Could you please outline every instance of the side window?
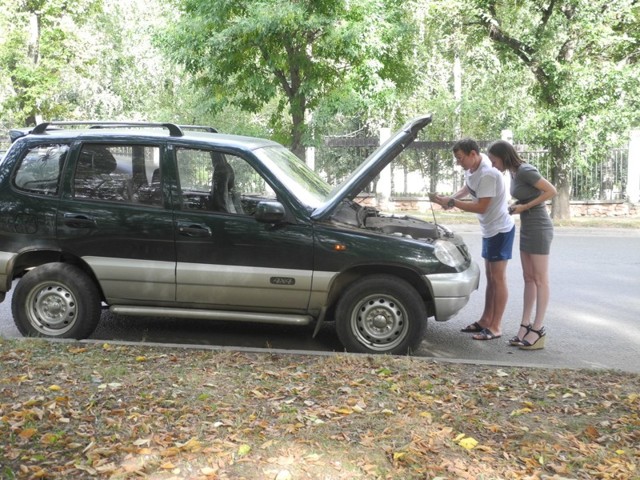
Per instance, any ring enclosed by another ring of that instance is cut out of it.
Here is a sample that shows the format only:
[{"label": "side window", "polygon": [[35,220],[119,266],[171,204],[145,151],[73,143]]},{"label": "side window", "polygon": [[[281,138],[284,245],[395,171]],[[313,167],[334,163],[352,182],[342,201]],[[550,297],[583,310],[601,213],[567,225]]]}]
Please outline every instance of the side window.
[{"label": "side window", "polygon": [[124,203],[137,203],[154,206],[162,206],[162,197],[160,171],[159,165],[160,153],[158,147],[135,145],[84,144],[80,152],[74,179],[74,197],[83,199],[102,200]]},{"label": "side window", "polygon": [[182,209],[187,210],[205,210],[233,214],[254,215],[258,201],[276,198],[275,193],[255,169],[240,157],[231,154],[214,151],[181,148],[176,151],[182,198]]},{"label": "side window", "polygon": [[54,196],[58,194],[60,174],[69,149],[67,145],[57,145],[43,145],[35,147],[29,150],[19,165],[14,178],[14,184],[18,189],[32,193]]}]

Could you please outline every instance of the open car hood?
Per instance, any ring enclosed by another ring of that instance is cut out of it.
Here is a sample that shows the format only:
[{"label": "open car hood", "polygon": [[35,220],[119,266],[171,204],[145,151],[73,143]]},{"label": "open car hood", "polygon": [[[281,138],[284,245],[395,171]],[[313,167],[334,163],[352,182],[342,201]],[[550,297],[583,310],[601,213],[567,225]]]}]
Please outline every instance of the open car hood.
[{"label": "open car hood", "polygon": [[428,115],[417,117],[408,122],[365,160],[346,180],[333,190],[327,202],[314,210],[311,216],[314,220],[322,220],[328,218],[342,201],[353,199],[368,185],[375,179],[386,166],[414,141],[420,131],[431,122],[432,116]]}]

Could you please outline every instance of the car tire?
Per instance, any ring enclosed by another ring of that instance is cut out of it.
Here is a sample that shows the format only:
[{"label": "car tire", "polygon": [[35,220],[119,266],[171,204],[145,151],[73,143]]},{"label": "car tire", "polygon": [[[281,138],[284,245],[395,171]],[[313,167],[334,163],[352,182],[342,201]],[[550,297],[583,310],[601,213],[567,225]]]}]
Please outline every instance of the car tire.
[{"label": "car tire", "polygon": [[58,263],[50,263],[35,268],[24,275],[17,285],[12,298],[12,310],[14,321],[19,331],[26,337],[43,337],[83,339],[91,335],[99,321],[101,313],[101,303],[99,293],[92,279],[79,268],[70,264]]},{"label": "car tire", "polygon": [[424,337],[427,323],[427,315],[424,302],[415,289],[406,281],[390,275],[376,275],[362,278],[349,286],[339,300],[336,311],[336,330],[338,337],[346,350],[351,352],[385,354],[405,354],[415,350]]}]

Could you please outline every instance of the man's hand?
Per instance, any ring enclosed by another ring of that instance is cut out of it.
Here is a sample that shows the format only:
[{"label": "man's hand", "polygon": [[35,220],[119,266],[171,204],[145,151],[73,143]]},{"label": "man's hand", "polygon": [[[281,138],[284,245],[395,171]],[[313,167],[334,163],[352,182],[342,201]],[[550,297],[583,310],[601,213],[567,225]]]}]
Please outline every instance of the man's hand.
[{"label": "man's hand", "polygon": [[454,197],[436,195],[435,198],[435,203],[439,204],[443,209],[448,210],[452,208],[448,206],[449,201]]}]

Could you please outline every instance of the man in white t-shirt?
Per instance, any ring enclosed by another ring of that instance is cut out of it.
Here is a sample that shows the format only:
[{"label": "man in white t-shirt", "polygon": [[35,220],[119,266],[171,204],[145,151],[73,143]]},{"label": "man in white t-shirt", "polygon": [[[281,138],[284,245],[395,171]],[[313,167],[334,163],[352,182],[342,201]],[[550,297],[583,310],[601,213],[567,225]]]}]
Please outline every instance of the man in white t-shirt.
[{"label": "man in white t-shirt", "polygon": [[[506,280],[506,269],[508,260],[511,259],[516,226],[508,211],[507,196],[502,173],[493,168],[489,159],[481,154],[477,142],[471,139],[462,139],[454,145],[453,152],[457,162],[465,171],[465,186],[450,197],[437,195],[432,199],[446,209],[455,208],[476,214],[480,224],[483,239],[482,256],[485,260],[485,267],[487,282],[484,311],[479,320],[462,329],[463,332],[474,333],[473,340],[489,340],[501,337],[501,324],[508,297],[508,290]],[[472,201],[460,200],[470,196]]]}]

